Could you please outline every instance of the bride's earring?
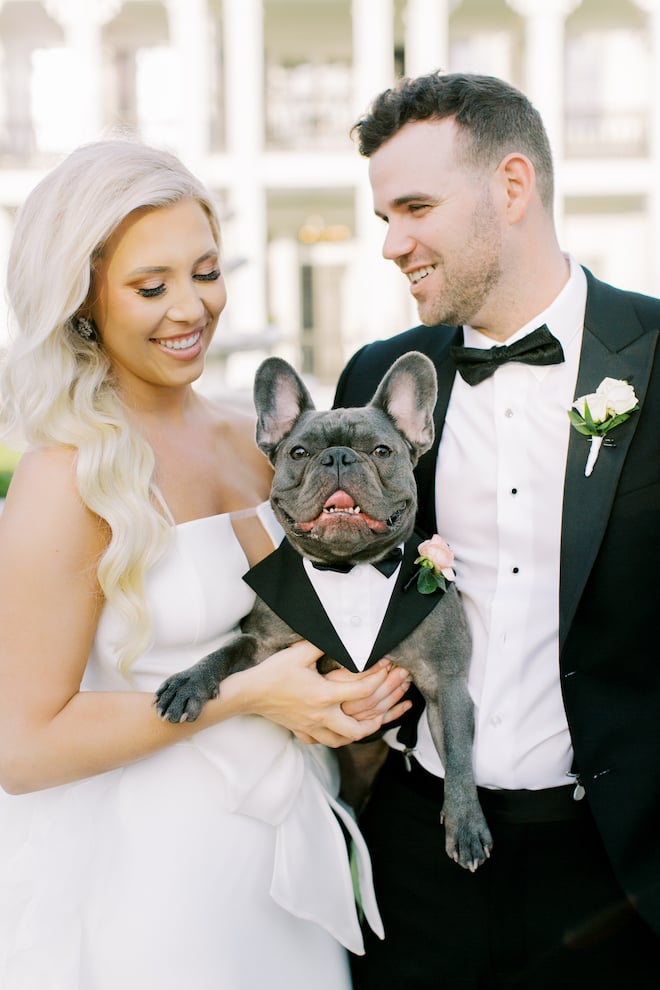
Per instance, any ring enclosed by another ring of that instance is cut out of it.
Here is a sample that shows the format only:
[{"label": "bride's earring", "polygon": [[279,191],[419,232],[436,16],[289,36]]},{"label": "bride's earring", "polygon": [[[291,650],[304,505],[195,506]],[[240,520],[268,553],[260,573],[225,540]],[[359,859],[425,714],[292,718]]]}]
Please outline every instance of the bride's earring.
[{"label": "bride's earring", "polygon": [[96,326],[93,321],[84,316],[75,316],[72,321],[75,331],[84,339],[90,342],[98,340],[98,332]]}]

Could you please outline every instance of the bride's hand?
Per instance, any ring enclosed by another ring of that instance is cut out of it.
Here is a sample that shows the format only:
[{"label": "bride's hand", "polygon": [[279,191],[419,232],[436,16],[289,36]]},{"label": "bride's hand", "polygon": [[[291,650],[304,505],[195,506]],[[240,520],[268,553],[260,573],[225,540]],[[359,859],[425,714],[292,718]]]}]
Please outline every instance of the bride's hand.
[{"label": "bride's hand", "polygon": [[[372,669],[383,668],[387,670],[387,677],[368,697],[345,701],[341,706],[344,713],[360,721],[380,717],[382,726],[398,719],[410,708],[412,703],[406,700],[401,700],[410,686],[411,678],[408,672],[385,658],[378,661]],[[358,676],[342,667],[328,673],[326,677],[333,680],[346,682]]]},{"label": "bride's hand", "polygon": [[[288,728],[304,742],[319,742],[332,747],[339,747],[367,736],[379,730],[391,705],[387,700],[402,693],[401,674],[392,674],[392,665],[382,661],[364,673],[346,672],[347,676],[323,676],[318,673],[315,663],[323,653],[307,641],[302,641],[271,656],[254,668],[235,674],[230,678],[240,690],[243,710],[262,715]],[[360,717],[346,712],[347,705],[351,712],[360,712]]]}]

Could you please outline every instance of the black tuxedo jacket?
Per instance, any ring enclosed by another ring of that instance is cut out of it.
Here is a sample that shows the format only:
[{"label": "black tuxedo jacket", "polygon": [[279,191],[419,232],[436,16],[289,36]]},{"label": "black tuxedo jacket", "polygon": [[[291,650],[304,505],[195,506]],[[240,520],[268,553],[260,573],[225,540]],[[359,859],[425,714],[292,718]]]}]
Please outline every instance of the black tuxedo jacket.
[{"label": "black tuxedo jacket", "polygon": [[[660,377],[657,342],[660,325],[660,300],[619,290],[597,280],[587,271],[588,289],[582,348],[575,397],[593,392],[605,377],[627,380],[634,387],[641,408],[612,433],[616,446],[602,449],[592,476],[583,476],[589,441],[571,428],[564,491],[561,544],[559,673],[576,762],[596,821],[623,888],[649,922],[660,932],[660,654],[658,637],[660,548]],[[462,328],[419,326],[398,336],[365,346],[350,361],[340,379],[334,404],[344,407],[368,403],[386,369],[402,353],[417,349],[434,360],[440,384],[435,416],[436,446],[421,459],[417,469],[420,529],[435,532],[435,462],[455,373],[449,354],[450,345],[462,342]]]},{"label": "black tuxedo jacket", "polygon": [[[285,538],[278,548],[244,575],[244,580],[271,609],[302,637],[312,642],[327,655],[355,673],[359,670],[332,624],[304,568],[303,559]],[[406,542],[401,566],[397,575],[390,578],[395,583],[387,610],[364,669],[368,669],[381,658],[386,656],[414,630],[439,602],[445,592],[422,594],[416,590],[414,578],[418,568],[415,564],[418,544],[424,537],[417,533]]]}]

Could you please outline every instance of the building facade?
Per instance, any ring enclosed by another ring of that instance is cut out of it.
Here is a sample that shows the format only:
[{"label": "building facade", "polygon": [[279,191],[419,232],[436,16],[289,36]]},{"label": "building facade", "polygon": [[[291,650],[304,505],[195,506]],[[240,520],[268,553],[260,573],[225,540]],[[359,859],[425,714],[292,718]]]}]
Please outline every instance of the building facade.
[{"label": "building facade", "polygon": [[[599,276],[627,288],[657,295],[660,281],[660,0],[125,0],[0,0],[0,266],[4,266],[15,210],[44,171],[78,143],[125,130],[176,152],[215,192],[221,205],[229,300],[216,340],[216,353],[224,360],[228,383],[242,388],[265,352],[274,349],[321,383],[332,384],[348,356],[364,341],[393,334],[416,321],[406,282],[380,254],[383,229],[373,215],[366,165],[349,136],[350,127],[375,94],[399,76],[439,69],[497,74],[523,89],[541,111],[550,135],[557,172],[557,221],[562,245]],[[0,342],[7,316],[0,311]]]}]

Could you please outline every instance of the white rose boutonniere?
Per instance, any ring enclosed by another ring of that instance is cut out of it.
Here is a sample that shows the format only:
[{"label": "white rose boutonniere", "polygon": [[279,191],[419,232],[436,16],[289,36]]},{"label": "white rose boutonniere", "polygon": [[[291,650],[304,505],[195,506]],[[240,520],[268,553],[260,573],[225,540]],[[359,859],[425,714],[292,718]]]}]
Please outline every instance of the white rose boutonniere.
[{"label": "white rose boutonniere", "polygon": [[576,430],[590,439],[590,449],[585,468],[585,477],[591,475],[606,434],[629,418],[639,407],[634,388],[625,381],[605,377],[594,393],[577,398],[568,414],[572,425]]},{"label": "white rose boutonniere", "polygon": [[447,544],[439,535],[435,534],[432,538],[419,544],[418,549],[419,556],[414,562],[421,565],[416,575],[417,581],[417,590],[423,594],[430,594],[439,589],[445,591],[447,587],[447,581],[455,581],[455,574],[453,570],[454,556],[453,552]]}]

